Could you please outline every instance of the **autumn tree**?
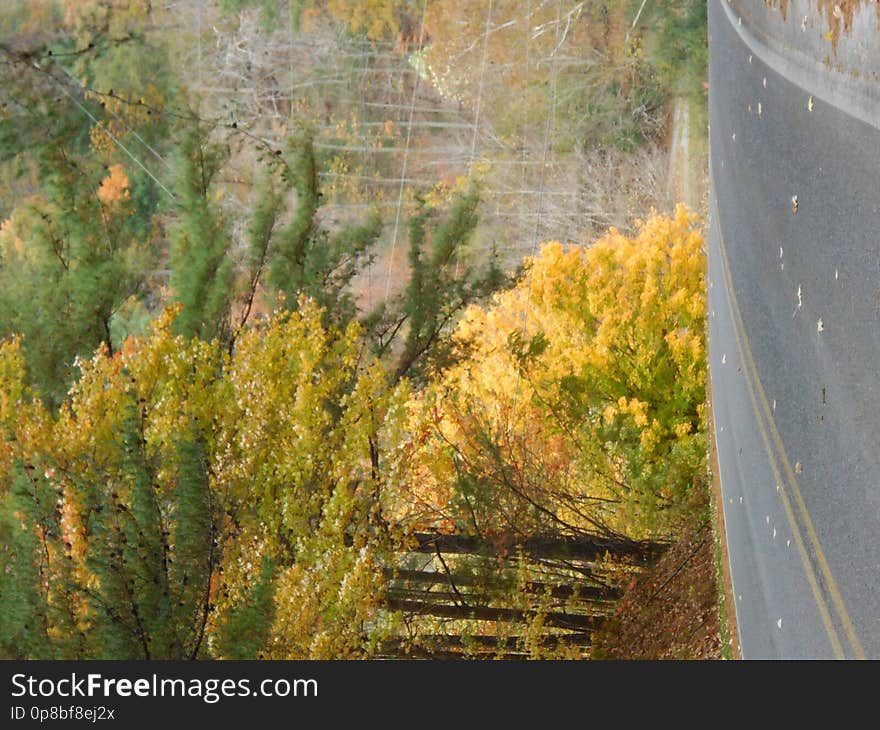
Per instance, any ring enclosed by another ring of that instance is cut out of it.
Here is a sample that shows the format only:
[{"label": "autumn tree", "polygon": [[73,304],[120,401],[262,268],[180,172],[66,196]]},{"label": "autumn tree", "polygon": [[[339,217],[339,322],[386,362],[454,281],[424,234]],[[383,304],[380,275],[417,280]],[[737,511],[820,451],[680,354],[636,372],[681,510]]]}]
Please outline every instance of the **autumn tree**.
[{"label": "autumn tree", "polygon": [[426,655],[548,656],[588,647],[598,617],[608,615],[620,585],[661,553],[666,540],[705,484],[703,241],[695,218],[679,207],[674,219],[657,215],[637,224],[638,233],[630,238],[613,229],[587,249],[548,243],[531,259],[517,285],[494,296],[490,306],[470,306],[456,329],[457,360],[412,400],[412,472],[396,506],[413,526],[410,562],[392,576],[388,606],[403,613],[410,639],[389,645],[386,651]]},{"label": "autumn tree", "polygon": [[680,206],[674,219],[655,215],[641,225],[636,236],[628,238],[614,229],[588,249],[547,243],[515,288],[497,295],[489,308],[470,307],[458,327],[455,340],[467,355],[421,395],[426,462],[418,489],[418,504],[434,503],[439,521],[476,534],[514,534],[551,530],[573,535],[585,530],[633,535],[665,534],[704,476],[705,442],[705,360],[702,238],[693,217]]},{"label": "autumn tree", "polygon": [[[112,351],[148,316],[147,291],[159,253],[153,225],[160,187],[138,155],[161,156],[155,146],[164,126],[148,105],[163,105],[159,91],[133,87],[127,96],[113,87],[114,82],[151,68],[157,84],[168,80],[161,49],[144,40],[147,5],[135,2],[114,8],[102,3],[71,4],[65,17],[54,20],[71,31],[58,34],[52,26],[31,26],[33,19],[53,15],[47,4],[32,4],[19,12],[9,36],[0,37],[0,61],[8,72],[0,97],[0,141],[4,150],[0,166],[9,179],[0,240],[0,275],[3,279],[0,334],[23,334],[29,377],[39,384],[41,395],[56,404],[70,385],[75,356],[87,356],[103,341]],[[140,144],[137,156],[128,147]]]},{"label": "autumn tree", "polygon": [[112,350],[121,344],[113,331],[113,317],[130,296],[138,292],[153,259],[152,252],[138,241],[131,225],[131,205],[127,178],[121,166],[109,171],[81,160],[77,162],[61,147],[51,153],[47,150],[41,165],[42,192],[27,205],[19,207],[0,232],[0,332],[22,334],[30,374],[45,397],[57,404],[72,380],[75,357],[86,356],[102,342]]},{"label": "autumn tree", "polygon": [[[16,614],[3,613],[4,655],[27,655],[29,642],[39,643],[41,655],[53,658],[192,658],[203,652],[210,591],[219,562],[219,504],[209,492],[205,432],[192,409],[173,394],[196,384],[210,384],[217,354],[195,342],[187,360],[190,369],[150,372],[155,379],[144,383],[141,368],[127,366],[132,350],[111,356],[105,349],[81,365],[83,373],[54,418],[43,409],[37,393],[23,391],[24,363],[14,342],[3,351],[7,382],[21,394],[19,422],[4,424],[3,440],[12,447],[4,474],[3,520],[34,539],[5,542],[3,560],[14,582],[0,590],[0,602],[18,601],[18,592],[38,598],[33,621],[26,623],[24,633],[11,622]],[[155,419],[149,388],[155,388],[182,408],[173,416],[184,429],[173,442],[153,442]],[[150,343],[159,348],[171,342],[167,321]],[[156,364],[148,357],[142,365]]]},{"label": "autumn tree", "polygon": [[[35,2],[0,17],[0,65],[9,72],[0,91],[0,567],[0,656],[29,658],[355,658],[386,656],[545,658],[584,656],[596,626],[613,611],[625,579],[654,561],[705,472],[703,258],[697,222],[682,209],[593,239],[592,232],[653,201],[659,148],[635,147],[656,134],[656,88],[636,44],[622,44],[620,18],[584,3],[428,3],[422,28],[422,2],[223,0],[210,45],[189,31],[174,41],[160,23],[188,10],[181,4],[68,0],[60,12]],[[588,247],[548,243],[511,277],[500,266],[535,246],[550,226]],[[388,261],[384,298],[357,297],[375,259]],[[572,151],[576,174],[563,172],[559,156]],[[202,65],[168,62],[171,48]]]},{"label": "autumn tree", "polygon": [[2,566],[9,579],[0,588],[0,646],[4,656],[143,658],[364,656],[384,625],[376,622],[384,578],[382,569],[399,538],[386,518],[386,481],[404,414],[405,386],[391,388],[380,366],[369,363],[356,323],[340,331],[323,328],[321,311],[303,298],[296,312],[280,310],[268,324],[241,334],[231,357],[217,339],[206,341],[174,334],[179,305],[154,324],[151,333],[111,356],[105,348],[81,364],[82,374],[55,417],[43,407],[37,393],[27,388],[24,359],[17,341],[2,345],[0,410]]},{"label": "autumn tree", "polygon": [[591,634],[613,607],[622,580],[657,557],[664,545],[642,537],[663,535],[704,471],[701,236],[682,208],[674,219],[653,216],[633,239],[613,231],[586,251],[548,244],[513,289],[497,294],[490,307],[470,306],[456,332],[457,357],[417,394],[392,366],[373,358],[361,324],[332,324],[314,302],[301,295],[295,305],[240,333],[231,352],[219,341],[175,334],[182,306],[169,310],[143,339],[130,339],[113,355],[105,348],[80,365],[82,373],[55,415],[29,386],[21,344],[12,339],[0,351],[0,526],[5,583],[0,588],[0,645],[6,656],[357,658],[377,655],[574,656],[588,649]]}]

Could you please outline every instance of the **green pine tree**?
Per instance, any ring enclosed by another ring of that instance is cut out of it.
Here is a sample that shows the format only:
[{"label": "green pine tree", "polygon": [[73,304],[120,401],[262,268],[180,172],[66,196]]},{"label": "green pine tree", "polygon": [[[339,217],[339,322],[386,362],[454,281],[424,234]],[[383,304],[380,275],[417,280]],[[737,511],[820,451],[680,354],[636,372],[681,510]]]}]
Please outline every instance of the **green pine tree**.
[{"label": "green pine tree", "polygon": [[233,264],[229,256],[230,238],[227,221],[212,196],[216,193],[212,185],[226,157],[223,148],[209,139],[209,132],[199,124],[191,123],[186,129],[179,148],[176,170],[175,203],[176,220],[171,228],[171,272],[170,281],[175,300],[183,304],[183,310],[176,323],[178,332],[188,337],[198,336],[204,339],[228,338],[230,333],[229,311],[233,279]]},{"label": "green pine tree", "polygon": [[271,560],[264,556],[261,567],[260,577],[254,584],[245,602],[237,605],[227,613],[218,633],[218,651],[220,656],[227,659],[241,660],[261,658],[260,653],[265,644],[274,615],[274,567]]},{"label": "green pine tree", "polygon": [[58,405],[73,379],[75,357],[88,357],[102,343],[112,351],[121,344],[111,333],[114,315],[126,300],[140,290],[155,259],[149,250],[137,241],[130,225],[130,202],[123,200],[109,207],[98,197],[98,188],[107,170],[89,161],[77,162],[64,147],[44,150],[40,157],[41,197],[15,217],[22,230],[0,241],[0,334],[23,334],[29,373],[48,402]]},{"label": "green pine tree", "polygon": [[296,308],[299,293],[312,298],[325,308],[327,319],[336,324],[343,324],[356,316],[356,307],[348,284],[369,260],[370,250],[381,234],[381,218],[374,211],[365,222],[345,226],[333,234],[317,220],[321,201],[317,172],[318,166],[311,138],[303,129],[288,141],[283,180],[296,194],[296,208],[289,224],[279,232],[273,245],[267,279],[269,286],[285,295],[287,306]]},{"label": "green pine tree", "polygon": [[394,372],[397,378],[406,376],[421,381],[433,369],[441,368],[450,362],[451,344],[447,336],[456,315],[468,305],[501,287],[509,280],[499,268],[494,246],[485,265],[475,265],[467,260],[468,246],[478,224],[479,189],[475,186],[465,193],[457,196],[446,214],[428,208],[422,198],[417,199],[418,209],[409,224],[409,249],[410,279],[402,295],[395,301],[382,305],[364,320],[372,334],[378,353],[386,356],[394,352]]}]

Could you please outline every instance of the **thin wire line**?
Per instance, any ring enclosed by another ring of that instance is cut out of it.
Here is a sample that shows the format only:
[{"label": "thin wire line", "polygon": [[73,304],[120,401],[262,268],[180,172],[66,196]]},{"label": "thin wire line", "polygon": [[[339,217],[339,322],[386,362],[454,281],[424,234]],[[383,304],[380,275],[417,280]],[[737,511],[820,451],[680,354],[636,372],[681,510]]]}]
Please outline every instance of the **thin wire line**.
[{"label": "thin wire line", "polygon": [[469,168],[473,166],[475,157],[477,136],[480,119],[483,89],[488,47],[488,40],[491,27],[492,12],[494,0],[490,0],[486,16],[485,29],[477,97],[470,152]]},{"label": "thin wire line", "polygon": [[[369,188],[368,163],[372,158],[368,156],[367,148],[369,140],[367,134],[366,87],[367,71],[370,65],[370,54],[365,54],[363,58],[363,70],[359,86],[360,102],[360,121],[362,133],[361,142],[364,148],[362,155],[362,173],[363,177],[362,192],[363,200],[367,199]],[[368,312],[372,309],[373,267],[371,262],[366,268],[366,308]],[[399,181],[402,185],[404,177]]]},{"label": "thin wire line", "polygon": [[[167,161],[163,158],[161,154],[157,151],[136,132],[132,125],[128,124],[123,118],[104,105],[105,111],[121,123],[127,132],[131,134],[151,153],[167,168],[169,166]],[[66,69],[61,66],[61,70],[75,83],[84,91],[86,90],[79,83],[78,79],[74,76]],[[106,131],[110,134],[109,130]]]},{"label": "thin wire line", "polygon": [[523,111],[522,140],[522,148],[521,189],[526,189],[527,161],[528,133],[528,90],[529,86],[531,55],[531,35],[529,26],[531,18],[531,0],[527,0],[525,30],[525,64],[522,99]]},{"label": "thin wire line", "polygon": [[[174,201],[177,197],[117,138],[109,130],[105,130],[108,135],[117,146],[136,164]],[[99,120],[68,90],[64,84],[59,84],[62,90],[80,110],[84,113],[96,124],[100,124]]]},{"label": "thin wire line", "polygon": [[[545,177],[551,130],[555,125],[557,80],[557,66],[555,62],[555,54],[559,47],[559,25],[561,18],[559,0],[556,1],[556,46],[550,58],[551,64],[550,103],[546,119],[538,200],[530,257],[532,262],[529,268],[528,283],[522,321],[521,339],[525,340],[530,312],[534,278],[535,258],[542,219],[544,199]],[[517,409],[522,373],[522,368],[517,368],[511,411],[511,426]]]},{"label": "thin wire line", "polygon": [[[477,98],[475,106],[475,113],[473,123],[473,128],[468,165],[468,174],[472,173],[475,160],[476,150],[476,145],[480,119],[488,46],[488,40],[491,28],[492,13],[494,0],[490,0],[487,11],[485,23],[485,31],[484,35]],[[460,270],[461,257],[456,254],[456,260],[454,272],[454,278],[458,278]]]},{"label": "thin wire line", "polygon": [[[387,302],[390,290],[392,268],[397,241],[404,195],[405,183],[401,182],[399,190],[397,206],[385,282],[384,301]],[[411,139],[414,111],[421,74],[417,74],[414,81],[409,114],[403,160],[402,171],[400,176],[402,180],[407,178],[409,152]],[[424,0],[423,5],[419,36],[419,42],[424,37],[424,33],[427,5],[427,0]]]},{"label": "thin wire line", "polygon": [[[557,81],[557,67],[555,63],[555,57],[551,55],[551,66],[550,107],[546,118],[538,197],[538,203],[536,207],[537,215],[532,238],[531,256],[534,260],[537,249],[544,206],[546,171],[548,154],[550,146],[550,133],[555,125]],[[530,267],[528,294],[524,311],[522,335],[525,336],[528,319],[530,312],[531,298],[534,276],[534,266]],[[560,11],[559,0],[557,0],[556,7],[557,14],[556,35],[557,43],[559,34]]]},{"label": "thin wire line", "polygon": [[[101,123],[71,92],[64,81],[49,71],[41,68],[37,63],[32,63],[33,68],[42,73],[56,85],[96,126]],[[105,128],[106,133],[117,146],[163,190],[172,200],[176,199],[173,193],[109,130]],[[62,66],[62,70],[71,81],[76,84],[78,89],[86,93],[86,88]]]}]

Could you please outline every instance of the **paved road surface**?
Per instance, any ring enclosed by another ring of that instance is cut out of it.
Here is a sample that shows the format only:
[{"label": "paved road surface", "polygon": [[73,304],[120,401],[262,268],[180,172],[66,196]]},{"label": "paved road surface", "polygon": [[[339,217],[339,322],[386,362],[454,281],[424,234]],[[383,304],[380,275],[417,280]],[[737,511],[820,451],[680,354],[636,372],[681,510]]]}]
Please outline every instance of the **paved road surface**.
[{"label": "paved road surface", "polygon": [[835,98],[821,74],[792,83],[764,63],[773,57],[746,43],[735,2],[709,0],[710,64],[710,366],[714,419],[737,619],[743,658],[880,658],[880,130],[822,100]]}]

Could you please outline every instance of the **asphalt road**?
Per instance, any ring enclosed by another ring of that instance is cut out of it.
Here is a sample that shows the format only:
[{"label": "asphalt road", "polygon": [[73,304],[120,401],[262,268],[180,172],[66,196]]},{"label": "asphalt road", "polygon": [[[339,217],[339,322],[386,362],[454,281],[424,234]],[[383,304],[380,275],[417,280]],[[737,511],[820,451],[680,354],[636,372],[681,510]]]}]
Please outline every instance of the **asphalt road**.
[{"label": "asphalt road", "polygon": [[805,87],[787,80],[744,40],[735,4],[709,0],[710,66],[710,242],[709,265],[710,366],[713,416],[740,644],[743,658],[880,658],[880,130],[826,102],[828,78],[817,75]]}]

